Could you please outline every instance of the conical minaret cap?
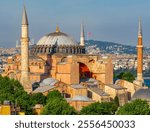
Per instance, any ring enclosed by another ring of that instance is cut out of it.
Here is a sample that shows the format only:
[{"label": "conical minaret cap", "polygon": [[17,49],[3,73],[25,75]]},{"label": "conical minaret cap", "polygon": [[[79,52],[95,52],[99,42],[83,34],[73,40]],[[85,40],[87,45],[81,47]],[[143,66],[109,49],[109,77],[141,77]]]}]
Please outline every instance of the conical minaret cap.
[{"label": "conical minaret cap", "polygon": [[26,10],[25,6],[24,6],[22,18],[22,25],[28,25],[28,20]]},{"label": "conical minaret cap", "polygon": [[142,36],[142,21],[140,16],[139,19],[139,25],[138,32],[138,36]]},{"label": "conical minaret cap", "polygon": [[81,25],[81,36],[79,37],[85,37],[84,32],[84,26],[82,22]]}]

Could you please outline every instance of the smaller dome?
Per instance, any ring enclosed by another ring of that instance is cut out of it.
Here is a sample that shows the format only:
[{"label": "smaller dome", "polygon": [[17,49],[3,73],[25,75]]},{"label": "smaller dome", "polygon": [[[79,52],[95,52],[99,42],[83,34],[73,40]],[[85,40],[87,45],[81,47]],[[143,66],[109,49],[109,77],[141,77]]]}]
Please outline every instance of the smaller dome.
[{"label": "smaller dome", "polygon": [[52,86],[56,84],[58,81],[59,83],[59,81],[53,78],[47,78],[43,80],[40,84],[40,86]]},{"label": "smaller dome", "polygon": [[147,100],[149,103],[150,101],[150,89],[138,89],[140,90],[136,91],[132,97],[132,100],[138,99]]}]

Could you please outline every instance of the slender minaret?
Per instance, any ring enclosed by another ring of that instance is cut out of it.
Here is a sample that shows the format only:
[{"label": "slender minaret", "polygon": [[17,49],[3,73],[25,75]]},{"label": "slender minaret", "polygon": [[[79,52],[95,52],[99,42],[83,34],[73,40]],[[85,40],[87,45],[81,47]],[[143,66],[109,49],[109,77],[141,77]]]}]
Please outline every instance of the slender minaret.
[{"label": "slender minaret", "polygon": [[19,48],[19,42],[20,41],[16,40],[16,48]]},{"label": "slender minaret", "polygon": [[85,41],[84,28],[83,23],[81,23],[81,30],[80,43],[81,46],[85,46]]},{"label": "slender minaret", "polygon": [[142,28],[141,17],[139,18],[139,22],[138,37],[137,52],[137,82],[138,80],[141,86],[143,82],[143,48],[142,33]]},{"label": "slender minaret", "polygon": [[27,15],[26,10],[26,9],[24,6],[22,19],[21,34],[21,78],[20,80],[22,84],[24,87],[25,91],[30,92],[31,90],[30,84],[29,73],[29,29],[28,29],[29,27]]}]

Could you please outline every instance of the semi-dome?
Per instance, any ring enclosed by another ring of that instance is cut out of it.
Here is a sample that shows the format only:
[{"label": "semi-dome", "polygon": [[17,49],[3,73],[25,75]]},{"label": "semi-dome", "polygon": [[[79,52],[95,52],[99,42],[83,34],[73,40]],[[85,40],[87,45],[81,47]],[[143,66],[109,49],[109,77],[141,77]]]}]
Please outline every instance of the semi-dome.
[{"label": "semi-dome", "polygon": [[140,90],[136,91],[132,97],[132,100],[138,99],[147,100],[149,103],[150,101],[150,89],[138,89]]},{"label": "semi-dome", "polygon": [[75,46],[73,45],[78,45],[78,43],[71,37],[65,33],[61,32],[60,31],[58,27],[56,28],[56,32],[51,33],[47,34],[40,39],[37,44],[38,45],[52,45],[50,46],[55,45],[59,45],[57,46],[64,45],[69,46],[70,45],[71,47],[71,45]]}]

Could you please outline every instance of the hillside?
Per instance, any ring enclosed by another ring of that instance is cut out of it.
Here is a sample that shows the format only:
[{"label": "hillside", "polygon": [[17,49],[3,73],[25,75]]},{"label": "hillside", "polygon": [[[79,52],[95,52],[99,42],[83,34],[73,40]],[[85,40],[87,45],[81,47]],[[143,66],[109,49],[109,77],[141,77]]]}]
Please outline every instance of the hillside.
[{"label": "hillside", "polygon": [[[86,40],[87,51],[91,52],[90,51],[90,49],[93,50],[99,50],[97,49],[101,50],[97,52],[100,53],[98,52],[104,53],[119,54],[136,54],[136,46],[133,46],[121,44],[112,42],[102,41],[92,40],[88,40],[87,42]],[[150,48],[146,48],[145,46],[144,51],[145,53],[149,53],[150,55]]]}]

